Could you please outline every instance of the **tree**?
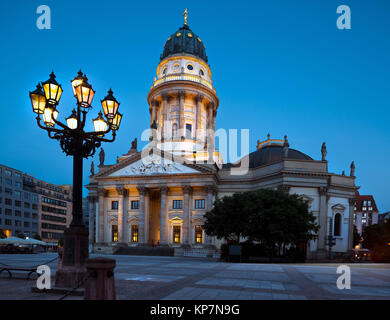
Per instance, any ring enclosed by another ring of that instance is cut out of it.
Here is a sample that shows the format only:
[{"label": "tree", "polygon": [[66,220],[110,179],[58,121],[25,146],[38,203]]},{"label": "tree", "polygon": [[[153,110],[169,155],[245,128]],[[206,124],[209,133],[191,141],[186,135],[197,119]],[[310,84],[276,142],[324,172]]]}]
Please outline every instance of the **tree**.
[{"label": "tree", "polygon": [[238,243],[240,236],[248,238],[250,240],[259,242],[271,252],[278,250],[280,254],[284,254],[287,248],[296,248],[310,240],[316,238],[315,234],[319,228],[315,222],[315,218],[308,210],[308,203],[297,195],[290,195],[282,191],[267,189],[262,189],[255,191],[238,193],[217,200],[214,204],[214,208],[206,213],[205,230],[207,234],[223,238],[229,241],[235,240]]},{"label": "tree", "polygon": [[365,227],[362,235],[363,241],[362,243],[364,248],[370,249],[373,252],[372,257],[374,261],[390,261],[390,219],[386,223],[382,224],[377,224]]},{"label": "tree", "polygon": [[4,239],[7,238],[7,237],[3,229],[0,229],[0,239]]},{"label": "tree", "polygon": [[308,211],[308,203],[299,196],[295,194],[291,195],[283,191],[268,189],[261,189],[251,193],[252,202],[249,205],[248,212],[250,216],[248,237],[262,243],[273,252],[276,248],[280,255],[284,255],[287,248],[297,248],[307,243],[308,241],[316,238],[316,233],[319,228],[315,221],[315,217]]},{"label": "tree", "polygon": [[230,242],[234,242],[239,243],[241,236],[245,236],[247,234],[247,230],[249,223],[249,218],[246,212],[247,193],[237,193],[230,196],[226,196],[220,199],[217,198],[212,209],[205,214],[205,222],[204,226],[205,230],[208,235],[215,236],[219,239],[223,238]]}]

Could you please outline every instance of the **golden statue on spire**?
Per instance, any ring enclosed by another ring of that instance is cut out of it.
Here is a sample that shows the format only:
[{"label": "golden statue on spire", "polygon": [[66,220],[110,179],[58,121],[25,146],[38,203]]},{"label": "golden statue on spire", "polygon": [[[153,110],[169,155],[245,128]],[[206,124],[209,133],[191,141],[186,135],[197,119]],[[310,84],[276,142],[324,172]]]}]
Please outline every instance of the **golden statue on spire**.
[{"label": "golden statue on spire", "polygon": [[187,9],[186,7],[183,14],[184,18],[184,25],[187,25],[188,13]]}]

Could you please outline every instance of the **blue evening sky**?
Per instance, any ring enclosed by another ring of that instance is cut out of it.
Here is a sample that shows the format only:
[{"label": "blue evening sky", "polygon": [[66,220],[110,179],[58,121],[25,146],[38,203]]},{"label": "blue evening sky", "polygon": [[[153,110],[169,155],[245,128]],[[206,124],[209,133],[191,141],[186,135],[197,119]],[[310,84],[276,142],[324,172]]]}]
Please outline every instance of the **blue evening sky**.
[{"label": "blue evening sky", "polygon": [[[302,151],[319,160],[322,141],[326,141],[330,172],[341,173],[342,169],[348,174],[351,161],[356,163],[356,182],[362,194],[373,194],[381,212],[390,210],[389,174],[390,144],[390,105],[389,101],[390,89],[390,2],[386,0],[365,1],[347,0],[199,1],[150,1],[16,0],[2,1],[0,16],[0,85],[2,117],[0,129],[1,163],[32,174],[38,178],[59,184],[72,184],[72,159],[61,152],[58,143],[36,126],[28,95],[28,90],[34,90],[37,82],[46,80],[53,69],[64,90],[59,108],[61,120],[68,116],[75,104],[71,92],[70,81],[81,67],[97,91],[89,119],[95,118],[108,88],[112,87],[115,95],[121,103],[120,110],[125,115],[115,143],[105,144],[106,163],[115,163],[117,155],[125,154],[136,136],[140,142],[141,132],[149,126],[149,115],[146,97],[152,83],[161,52],[167,38],[183,24],[182,11],[188,6],[190,28],[203,39],[213,74],[214,84],[220,99],[216,128],[249,128],[251,151],[255,150],[256,141],[265,139],[268,132],[275,138],[282,138],[287,133],[291,147]],[[52,15],[52,30],[40,30],[36,27],[37,7],[43,4],[50,6]],[[336,8],[343,4],[349,5],[352,12],[352,30],[338,30]],[[87,184],[91,159],[87,159],[84,166],[84,182]],[[95,166],[99,159],[95,155]]]}]

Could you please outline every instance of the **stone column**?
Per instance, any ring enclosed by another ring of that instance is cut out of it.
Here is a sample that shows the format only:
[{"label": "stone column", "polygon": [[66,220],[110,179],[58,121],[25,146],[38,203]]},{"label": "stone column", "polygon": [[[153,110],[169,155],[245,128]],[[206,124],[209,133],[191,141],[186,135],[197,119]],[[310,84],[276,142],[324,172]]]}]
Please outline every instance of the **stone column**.
[{"label": "stone column", "polygon": [[149,192],[146,192],[145,195],[145,199],[144,220],[144,243],[149,243],[149,234],[150,208],[150,196]]},{"label": "stone column", "polygon": [[327,191],[328,191],[327,187],[320,187],[319,190],[320,199],[319,200],[319,216],[318,223],[320,226],[320,228],[318,236],[318,250],[325,250],[325,242],[327,235],[327,217],[328,213],[327,202]]},{"label": "stone column", "polygon": [[203,96],[201,95],[197,95],[195,99],[196,103],[195,116],[195,139],[198,141],[200,137],[201,121],[201,105],[203,98]]},{"label": "stone column", "polygon": [[119,186],[115,189],[117,190],[119,199],[118,200],[118,241],[119,243],[123,242],[127,242],[128,239],[126,238],[127,230],[127,210],[126,201],[127,191],[123,186]]},{"label": "stone column", "polygon": [[145,244],[145,194],[147,193],[147,189],[143,186],[138,186],[137,188],[140,196],[139,205],[139,244]]},{"label": "stone column", "polygon": [[192,187],[190,186],[183,186],[182,188],[184,195],[183,219],[182,236],[182,243],[187,244],[191,244],[190,238],[191,232],[191,213],[190,209],[192,194]]},{"label": "stone column", "polygon": [[207,105],[207,141],[208,159],[209,163],[213,163],[213,158],[214,146],[215,140],[214,142],[213,123],[214,105],[211,103]]},{"label": "stone column", "polygon": [[96,196],[88,195],[87,197],[89,204],[89,243],[91,244],[95,242],[95,232],[94,234],[95,227],[95,223],[96,219],[95,215],[96,211],[96,206],[97,198]]},{"label": "stone column", "polygon": [[186,91],[180,91],[178,92],[179,104],[179,135],[180,137],[184,137],[186,136],[185,129],[184,107],[185,92]]},{"label": "stone column", "polygon": [[[215,197],[217,190],[215,185],[210,185],[206,187],[207,196],[207,200],[206,207],[207,211],[211,210],[213,207],[213,205]],[[205,233],[205,238],[204,243],[207,244],[213,244],[213,237],[209,236]]]},{"label": "stone column", "polygon": [[161,196],[161,200],[160,221],[160,245],[167,245],[168,243],[168,216],[167,207],[168,201],[167,197],[168,193],[168,186],[164,186],[160,188]]},{"label": "stone column", "polygon": [[168,94],[165,92],[163,92],[161,96],[163,101],[162,104],[162,109],[163,121],[161,129],[162,130],[161,135],[162,139],[166,139],[169,135],[166,131],[167,125],[168,104],[167,106]]},{"label": "stone column", "polygon": [[153,100],[151,102],[151,114],[150,125],[152,125],[154,120],[156,120],[156,122],[158,122],[156,118],[156,110],[158,103],[157,101]]},{"label": "stone column", "polygon": [[348,229],[348,250],[352,250],[353,248],[353,235],[354,217],[354,208],[356,201],[356,199],[354,198],[350,198],[349,201],[349,210]]},{"label": "stone column", "polygon": [[107,228],[106,223],[107,225],[106,218],[106,210],[105,205],[106,207],[106,202],[105,198],[106,198],[108,194],[108,190],[100,189],[98,193],[99,195],[99,220],[98,218],[99,223],[97,227],[98,233],[97,241],[101,243],[105,242],[105,232]]}]

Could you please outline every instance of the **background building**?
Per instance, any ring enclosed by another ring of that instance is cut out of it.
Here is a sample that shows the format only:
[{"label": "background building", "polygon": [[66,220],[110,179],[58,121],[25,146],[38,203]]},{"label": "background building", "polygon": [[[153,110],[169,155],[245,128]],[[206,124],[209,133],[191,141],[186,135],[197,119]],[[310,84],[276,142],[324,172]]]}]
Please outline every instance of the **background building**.
[{"label": "background building", "polygon": [[71,223],[72,201],[71,203],[72,186],[68,185],[59,186],[37,179],[32,176],[15,169],[0,164],[0,229],[4,230],[7,236],[14,236],[21,232],[26,236],[31,237],[37,234],[46,242],[57,243],[58,239],[63,238],[63,230]]},{"label": "background building", "polygon": [[31,237],[39,233],[39,198],[34,189],[33,177],[26,174],[18,170],[2,165],[0,165],[0,229],[3,229],[7,236],[15,236],[19,234],[23,234],[27,237]]},{"label": "background building", "polygon": [[358,191],[356,191],[356,201],[354,209],[354,222],[358,232],[362,234],[364,227],[379,223],[378,222],[378,211],[373,195],[360,195]]},{"label": "background building", "polygon": [[390,211],[386,212],[385,212],[378,215],[378,223],[383,223],[387,222],[390,218]]}]

